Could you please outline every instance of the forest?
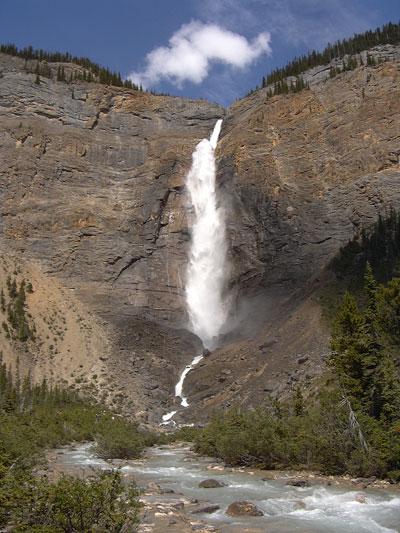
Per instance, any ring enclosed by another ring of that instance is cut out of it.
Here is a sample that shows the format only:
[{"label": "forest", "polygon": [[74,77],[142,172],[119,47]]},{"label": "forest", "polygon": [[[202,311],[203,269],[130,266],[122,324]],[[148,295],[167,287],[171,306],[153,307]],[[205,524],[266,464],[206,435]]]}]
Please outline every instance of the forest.
[{"label": "forest", "polygon": [[[262,78],[261,88],[268,87],[268,96],[280,94],[286,94],[290,92],[298,92],[307,88],[307,84],[302,80],[301,74],[314,67],[321,65],[327,65],[334,59],[342,59],[349,56],[343,63],[343,67],[332,67],[330,71],[330,77],[334,77],[341,72],[351,70],[357,67],[359,63],[354,55],[378,45],[393,44],[398,44],[400,41],[400,23],[389,23],[373,30],[369,30],[363,33],[357,34],[350,38],[337,41],[333,44],[329,44],[321,51],[312,50],[307,54],[295,58],[284,66],[273,70]],[[373,56],[367,55],[367,65],[372,66],[378,62]],[[291,83],[286,79],[289,77],[296,77],[297,79]]]},{"label": "forest", "polygon": [[66,531],[88,531],[95,527],[96,531],[119,532],[124,524],[137,524],[139,508],[138,492],[134,484],[123,483],[119,470],[109,473],[96,473],[85,479],[63,476],[54,483],[50,482],[46,476],[36,474],[37,469],[45,466],[44,451],[72,442],[93,441],[97,454],[105,459],[116,458],[128,459],[138,457],[144,449],[158,441],[155,435],[138,430],[136,425],[114,414],[105,407],[93,403],[62,386],[51,387],[45,379],[39,384],[33,384],[29,373],[21,378],[18,365],[14,375],[0,359],[0,529],[11,524],[19,531],[61,532]]},{"label": "forest", "polygon": [[337,279],[334,286],[337,293],[343,295],[331,314],[331,351],[324,376],[313,390],[305,390],[300,386],[293,390],[291,399],[281,401],[267,397],[263,406],[253,410],[234,409],[224,413],[218,413],[206,428],[195,433],[196,451],[218,457],[230,464],[251,465],[270,469],[281,468],[300,468],[313,469],[329,474],[350,474],[354,476],[376,476],[386,478],[394,482],[400,481],[400,380],[399,376],[400,322],[400,278],[398,272],[400,253],[400,214],[393,210],[385,217],[380,217],[370,231],[364,231],[344,247],[332,263],[331,267]]},{"label": "forest", "polygon": [[50,78],[53,76],[53,72],[48,63],[68,63],[82,66],[83,70],[79,72],[75,72],[70,78],[66,78],[63,65],[58,66],[56,77],[57,81],[70,81],[77,80],[89,82],[97,82],[106,85],[111,85],[119,87],[124,87],[139,90],[139,88],[128,79],[123,80],[120,73],[111,70],[96,63],[85,57],[74,56],[68,53],[54,52],[50,52],[40,49],[37,50],[30,46],[23,48],[19,48],[14,44],[10,43],[0,45],[0,52],[9,55],[19,57],[28,61],[36,60],[36,65],[33,70],[36,75],[36,83],[40,82],[40,76]]}]

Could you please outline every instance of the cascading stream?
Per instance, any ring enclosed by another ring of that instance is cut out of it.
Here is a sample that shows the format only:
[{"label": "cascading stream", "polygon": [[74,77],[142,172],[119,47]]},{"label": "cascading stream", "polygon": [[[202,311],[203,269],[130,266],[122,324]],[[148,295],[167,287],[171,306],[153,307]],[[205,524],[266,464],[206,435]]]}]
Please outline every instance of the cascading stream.
[{"label": "cascading stream", "polygon": [[[227,250],[224,213],[218,202],[216,192],[216,173],[215,152],[223,120],[217,120],[210,139],[203,139],[197,146],[192,157],[192,166],[186,178],[186,186],[193,211],[192,236],[186,280],[186,302],[192,331],[201,339],[205,349],[210,350],[215,347],[220,333],[227,319],[229,308],[228,303],[224,298],[224,289],[227,272],[227,262],[226,258]],[[198,354],[194,358],[191,363],[185,367],[175,388],[175,396],[180,398],[182,407],[188,407],[188,401],[183,395],[183,386],[185,378],[192,368],[200,362],[204,355]],[[163,423],[170,422],[176,411],[172,411],[163,416]]]}]

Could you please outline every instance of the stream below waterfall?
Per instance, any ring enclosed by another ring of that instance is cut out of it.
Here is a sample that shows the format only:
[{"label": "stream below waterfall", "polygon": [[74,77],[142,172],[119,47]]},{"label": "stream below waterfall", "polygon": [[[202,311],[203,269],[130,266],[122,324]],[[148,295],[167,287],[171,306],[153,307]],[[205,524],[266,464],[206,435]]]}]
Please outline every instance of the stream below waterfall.
[{"label": "stream below waterfall", "polygon": [[[53,453],[50,465],[53,469],[70,473],[83,472],[93,467],[103,469],[119,467],[124,476],[132,477],[143,490],[144,514],[139,532],[175,532],[198,531],[288,533],[389,533],[400,532],[400,493],[391,487],[375,489],[356,489],[333,478],[312,479],[312,486],[298,487],[287,485],[290,473],[280,472],[277,479],[266,478],[266,472],[254,470],[225,467],[213,459],[199,456],[190,450],[190,446],[178,444],[149,448],[143,459],[132,461],[113,461],[108,463],[92,455],[89,443],[75,447],[66,447]],[[231,517],[226,514],[227,507],[237,500],[247,500],[254,504],[263,512],[263,516]],[[211,478],[221,482],[225,485],[217,488],[199,488],[199,482]]]}]

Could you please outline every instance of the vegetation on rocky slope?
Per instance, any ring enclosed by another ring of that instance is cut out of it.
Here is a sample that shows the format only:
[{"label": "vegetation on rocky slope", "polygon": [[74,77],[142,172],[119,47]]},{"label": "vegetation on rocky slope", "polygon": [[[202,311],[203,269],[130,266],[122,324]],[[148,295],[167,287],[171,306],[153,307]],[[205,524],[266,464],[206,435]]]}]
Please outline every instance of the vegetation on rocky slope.
[{"label": "vegetation on rocky slope", "polygon": [[40,76],[51,78],[53,77],[53,70],[49,67],[49,63],[68,63],[78,65],[84,68],[82,71],[76,71],[67,79],[64,66],[58,65],[56,76],[57,81],[70,81],[77,80],[89,82],[97,82],[102,84],[128,88],[139,89],[130,79],[123,80],[119,72],[115,72],[92,61],[86,57],[80,57],[74,56],[68,53],[54,52],[50,52],[40,49],[37,50],[30,46],[23,48],[18,48],[15,44],[10,43],[0,45],[0,53],[2,53],[23,58],[27,61],[37,61],[33,71],[36,75],[36,81],[40,83]]},{"label": "vegetation on rocky slope", "polygon": [[363,276],[367,263],[370,264],[374,276],[378,282],[386,282],[394,276],[398,276],[400,273],[398,270],[400,255],[400,213],[392,209],[387,216],[379,216],[377,221],[369,230],[364,229],[358,234],[347,244],[343,247],[331,263],[331,267],[339,282],[347,288],[361,287]]},{"label": "vegetation on rocky slope", "polygon": [[333,44],[329,44],[320,52],[314,50],[305,55],[294,59],[284,67],[275,69],[262,79],[262,88],[270,85],[274,85],[278,87],[283,86],[287,77],[292,76],[298,76],[307,70],[316,66],[329,64],[334,58],[342,58],[347,55],[351,56],[378,45],[391,44],[396,44],[400,42],[400,23],[389,23],[373,30],[369,30],[363,33],[356,34],[351,38],[340,40]]},{"label": "vegetation on rocky slope", "polygon": [[[380,218],[372,232],[362,234],[361,243],[354,241],[345,248],[333,264],[356,294],[346,291],[333,319],[331,345],[332,353],[328,361],[328,369],[317,395],[305,398],[301,389],[297,389],[290,402],[272,401],[256,410],[242,411],[237,409],[217,415],[205,429],[195,435],[196,448],[199,452],[220,457],[230,464],[249,464],[272,468],[315,468],[327,473],[387,477],[393,480],[400,480],[400,381],[397,365],[400,346],[400,278],[395,277],[400,253],[400,217],[393,211],[387,219]],[[373,272],[382,282],[377,282]]]},{"label": "vegetation on rocky slope", "polygon": [[118,473],[96,476],[87,480],[76,480],[66,477],[54,484],[50,484],[45,478],[36,477],[31,473],[45,448],[55,447],[73,441],[96,441],[98,453],[105,458],[115,457],[126,458],[138,457],[144,448],[156,442],[153,435],[140,432],[136,426],[101,407],[79,398],[76,394],[57,387],[51,388],[45,380],[39,385],[32,383],[29,374],[22,380],[19,375],[13,376],[4,363],[0,364],[0,527],[10,522],[19,526],[17,530],[64,531],[87,531],[95,524],[98,531],[119,531],[122,524],[128,521],[136,521],[138,505],[136,492],[133,486],[124,487]]},{"label": "vegetation on rocky slope", "polygon": [[7,299],[3,287],[0,292],[0,303],[1,311],[6,314],[7,320],[2,322],[2,326],[7,338],[24,342],[35,337],[35,325],[30,322],[29,317],[26,311],[26,292],[32,292],[32,284],[22,280],[18,287],[15,277],[12,281],[10,276],[7,279]]}]

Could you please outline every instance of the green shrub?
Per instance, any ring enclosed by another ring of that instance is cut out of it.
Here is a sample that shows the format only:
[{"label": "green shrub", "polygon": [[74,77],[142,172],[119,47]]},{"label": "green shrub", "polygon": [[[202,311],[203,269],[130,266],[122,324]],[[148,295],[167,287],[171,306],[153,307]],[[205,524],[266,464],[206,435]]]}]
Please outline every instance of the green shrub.
[{"label": "green shrub", "polygon": [[89,479],[81,479],[68,476],[64,476],[55,483],[51,483],[45,478],[35,478],[29,475],[7,476],[0,482],[0,501],[3,505],[3,519],[15,525],[15,531],[81,532],[85,533],[89,531],[104,532],[119,532],[123,526],[129,523],[133,527],[138,521],[138,512],[139,508],[138,493],[134,484],[124,485],[118,470],[110,473],[97,473]]},{"label": "green shrub", "polygon": [[194,442],[198,435],[201,430],[199,428],[192,426],[183,426],[172,433],[168,433],[164,434],[159,437],[159,441],[165,444],[178,441],[189,442]]},{"label": "green shrub", "polygon": [[350,420],[349,406],[341,401],[341,392],[329,382],[322,393],[305,403],[308,408],[304,415],[296,415],[296,398],[280,406],[277,412],[271,404],[262,408],[243,411],[235,409],[215,415],[207,427],[197,433],[194,439],[196,452],[219,458],[229,465],[255,466],[270,469],[298,468],[315,469],[327,474],[342,474],[347,473],[358,476],[386,476],[388,471],[400,468],[400,434],[394,430],[390,432],[378,421],[362,413],[357,414],[357,419],[368,447],[364,447],[358,431],[358,427],[354,428]]},{"label": "green shrub", "polygon": [[[371,265],[366,261],[363,282],[356,288],[361,291],[358,299],[347,291],[333,321],[331,345],[332,351],[329,361],[330,370],[317,398],[304,399],[299,388],[294,392],[293,399],[285,404],[273,403],[265,408],[247,411],[233,410],[216,416],[203,431],[194,436],[196,451],[221,458],[229,464],[260,465],[266,468],[316,468],[330,474],[372,475],[397,477],[392,473],[400,470],[400,380],[396,363],[400,346],[400,278],[394,278],[385,285],[376,283]],[[387,242],[400,246],[400,217],[393,212],[388,222],[379,219],[377,234],[364,240],[374,258],[382,245],[376,235],[388,234]],[[394,263],[392,255],[384,272],[389,273]],[[349,257],[342,255],[347,266]]]},{"label": "green shrub", "polygon": [[115,458],[126,459],[137,458],[147,446],[153,445],[157,440],[156,436],[138,431],[136,425],[130,423],[126,420],[116,415],[109,415],[103,417],[97,426],[95,435],[96,441],[95,451],[101,457],[105,459]]},{"label": "green shrub", "polygon": [[400,470],[392,470],[394,471],[389,471],[387,474],[388,479],[396,483],[400,483]]},{"label": "green shrub", "polygon": [[[16,531],[55,531],[118,531],[128,519],[135,523],[138,503],[133,488],[122,490],[120,479],[116,473],[86,481],[64,478],[53,486],[44,479],[34,478],[31,474],[32,468],[38,463],[45,449],[52,448],[74,441],[98,441],[98,448],[104,458],[125,458],[138,457],[144,448],[155,443],[158,439],[152,434],[139,431],[136,425],[113,414],[102,406],[92,403],[73,392],[56,387],[50,388],[45,380],[39,385],[33,384],[29,375],[21,382],[17,372],[15,380],[2,362],[0,352],[0,528],[9,525],[10,520],[19,525]],[[131,502],[125,506],[127,497]]]}]

